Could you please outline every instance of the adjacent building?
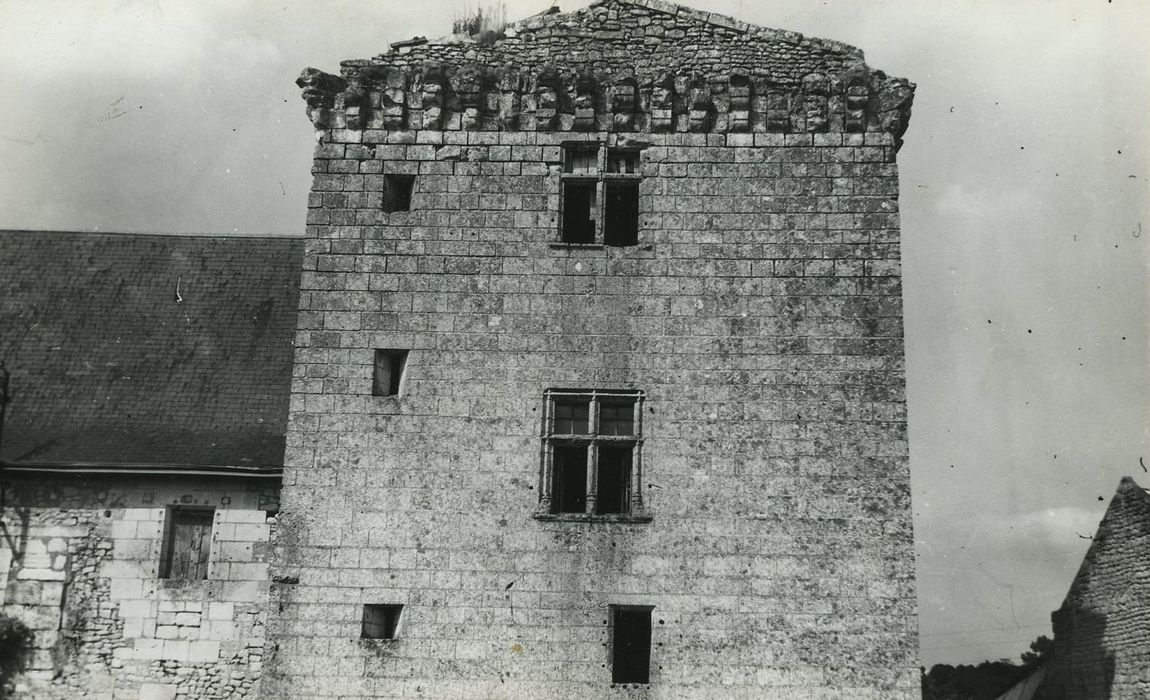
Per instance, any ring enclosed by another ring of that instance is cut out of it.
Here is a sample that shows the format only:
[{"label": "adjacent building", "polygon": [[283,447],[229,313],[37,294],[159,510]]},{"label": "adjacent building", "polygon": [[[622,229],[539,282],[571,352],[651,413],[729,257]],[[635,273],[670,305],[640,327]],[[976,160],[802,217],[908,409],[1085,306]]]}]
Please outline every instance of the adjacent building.
[{"label": "adjacent building", "polygon": [[91,233],[0,231],[0,358],[6,366],[0,386],[0,613],[21,619],[35,634],[27,671],[16,680],[17,697],[155,700],[256,697],[263,659],[269,580],[266,562],[278,507],[302,249],[300,239],[125,235]]}]

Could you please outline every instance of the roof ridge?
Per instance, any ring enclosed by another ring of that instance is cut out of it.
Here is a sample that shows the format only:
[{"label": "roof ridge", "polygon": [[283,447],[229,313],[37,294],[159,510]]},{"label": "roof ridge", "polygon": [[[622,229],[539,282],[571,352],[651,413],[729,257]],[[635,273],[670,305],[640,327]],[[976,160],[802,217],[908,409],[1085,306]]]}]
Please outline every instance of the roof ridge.
[{"label": "roof ridge", "polygon": [[129,231],[123,230],[115,231],[93,230],[57,229],[47,228],[43,229],[7,228],[0,228],[0,234],[36,235],[41,234],[136,236],[144,236],[174,238],[216,238],[239,239],[298,239],[303,240],[304,236],[300,234],[270,233],[240,233],[174,232],[150,231]]}]

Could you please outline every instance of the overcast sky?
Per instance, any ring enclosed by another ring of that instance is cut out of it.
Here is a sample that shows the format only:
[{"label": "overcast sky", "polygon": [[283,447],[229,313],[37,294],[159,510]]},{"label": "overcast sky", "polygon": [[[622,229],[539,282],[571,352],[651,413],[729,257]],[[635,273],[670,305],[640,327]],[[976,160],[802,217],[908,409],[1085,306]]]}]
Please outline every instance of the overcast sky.
[{"label": "overcast sky", "polygon": [[[1150,306],[1148,302],[1150,63],[1150,5],[1141,0],[834,0],[694,0],[693,6],[759,24],[842,41],[864,48],[870,65],[919,84],[900,165],[911,450],[924,665],[1017,656],[1037,634],[1049,633],[1049,613],[1060,605],[1104,509],[1123,474],[1150,485],[1139,459],[1150,462]],[[313,137],[294,79],[306,65],[337,73],[340,59],[372,57],[399,39],[447,34],[460,2],[366,1],[0,0],[0,227],[110,231],[302,234]],[[520,18],[547,8],[550,0],[508,0],[508,17]],[[587,3],[563,2],[564,11]]]}]

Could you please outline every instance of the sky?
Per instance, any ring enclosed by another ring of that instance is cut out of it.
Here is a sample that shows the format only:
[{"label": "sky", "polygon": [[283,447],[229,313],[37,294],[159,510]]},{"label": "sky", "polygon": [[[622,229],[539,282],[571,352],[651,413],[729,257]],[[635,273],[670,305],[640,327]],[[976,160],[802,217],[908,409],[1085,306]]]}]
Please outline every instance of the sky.
[{"label": "sky", "polygon": [[[870,65],[918,84],[907,140],[899,155],[910,442],[923,663],[975,663],[985,659],[1016,658],[1038,634],[1050,634],[1050,613],[1060,605],[1107,504],[1123,474],[1150,486],[1150,389],[1150,128],[1150,5],[1140,0],[693,0],[692,6],[758,24],[846,42],[864,49]],[[337,73],[339,60],[370,57],[413,35],[442,36],[467,3],[447,2],[261,0],[0,0],[0,228],[189,233],[302,235],[314,135],[294,80],[306,65]],[[551,0],[507,0],[509,19],[545,10]],[[565,12],[588,3],[562,1]]]}]

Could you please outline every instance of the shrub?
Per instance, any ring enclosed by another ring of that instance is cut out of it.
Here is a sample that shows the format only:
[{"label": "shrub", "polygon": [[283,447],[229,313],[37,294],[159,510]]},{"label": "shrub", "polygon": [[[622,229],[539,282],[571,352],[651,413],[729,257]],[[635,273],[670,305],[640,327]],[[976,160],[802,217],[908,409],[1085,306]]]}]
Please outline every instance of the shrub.
[{"label": "shrub", "polygon": [[32,646],[33,638],[33,633],[22,621],[0,613],[0,699],[9,697],[12,684],[17,673],[23,670]]}]

